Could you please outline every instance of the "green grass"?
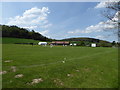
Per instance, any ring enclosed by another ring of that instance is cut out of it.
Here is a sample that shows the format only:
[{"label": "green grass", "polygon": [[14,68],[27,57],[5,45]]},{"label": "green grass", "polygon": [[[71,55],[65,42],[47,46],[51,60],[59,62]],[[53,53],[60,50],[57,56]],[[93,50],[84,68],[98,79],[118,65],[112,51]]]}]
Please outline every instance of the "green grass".
[{"label": "green grass", "polygon": [[[2,43],[4,44],[8,44],[21,43],[32,43],[36,44],[40,41],[36,40],[28,39],[16,38],[4,38],[6,37],[2,38]],[[0,37],[0,39],[1,39],[1,38]]]},{"label": "green grass", "polygon": [[[2,71],[2,44],[0,44],[0,71]],[[0,90],[2,87],[2,75],[0,75]]]},{"label": "green grass", "polygon": [[[3,56],[3,70],[7,71],[7,73],[3,75],[3,88],[54,88],[114,88],[118,87],[118,57],[117,59],[118,53],[116,48],[105,48],[99,47],[95,48],[87,47],[70,47],[56,46],[52,48],[51,49],[48,45],[47,47],[40,46],[34,45],[36,46],[26,45],[5,44],[3,44],[3,53],[2,51]],[[44,81],[37,84],[32,85],[28,85],[27,83],[33,81],[31,80],[37,78],[42,78],[43,80]],[[13,77],[17,74],[22,74],[25,75],[21,78],[15,78]],[[12,66],[16,66],[17,71],[16,72],[12,72],[10,67]],[[8,60],[12,60],[12,62],[6,63],[5,61]],[[66,58],[65,63],[62,63],[63,59]],[[71,74],[68,77],[67,74]],[[56,82],[53,81],[56,80]],[[75,71],[78,70],[80,71]]]}]

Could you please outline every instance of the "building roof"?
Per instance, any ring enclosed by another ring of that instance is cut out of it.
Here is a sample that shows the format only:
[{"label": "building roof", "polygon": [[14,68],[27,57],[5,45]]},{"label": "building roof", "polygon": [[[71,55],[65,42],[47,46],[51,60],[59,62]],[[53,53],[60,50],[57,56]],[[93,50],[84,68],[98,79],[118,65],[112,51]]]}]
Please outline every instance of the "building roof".
[{"label": "building roof", "polygon": [[69,42],[67,41],[53,41],[52,44],[69,44]]}]

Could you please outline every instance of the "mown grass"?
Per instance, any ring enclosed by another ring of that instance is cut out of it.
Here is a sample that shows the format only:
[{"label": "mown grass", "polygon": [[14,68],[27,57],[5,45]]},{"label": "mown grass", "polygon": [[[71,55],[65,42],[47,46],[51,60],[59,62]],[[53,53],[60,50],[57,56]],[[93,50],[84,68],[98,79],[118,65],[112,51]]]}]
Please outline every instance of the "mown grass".
[{"label": "mown grass", "polygon": [[[35,46],[27,45],[23,45],[7,44],[3,44],[3,53],[2,51],[3,56],[3,70],[8,72],[7,73],[3,75],[3,88],[117,88],[118,86],[118,53],[116,48],[105,48],[99,47],[95,48],[87,47],[70,47],[56,46],[51,48],[48,46],[46,47],[34,45]],[[36,78],[41,78],[44,80],[43,81],[37,84],[31,85],[26,84]],[[16,66],[17,71],[16,72],[12,72],[10,67],[12,66]],[[17,74],[21,74],[25,75],[21,78],[14,78],[15,74],[16,76]],[[8,63],[4,62],[4,61],[8,60],[12,60],[12,61]],[[64,59],[65,63],[62,62]],[[57,80],[56,81],[56,82],[53,81]],[[70,76],[67,75],[69,74]]]},{"label": "mown grass", "polygon": [[[0,71],[2,71],[2,38],[0,37]],[[2,89],[2,75],[0,75],[0,89]],[[2,32],[1,34],[1,26],[0,28],[0,35],[1,37]]]},{"label": "mown grass", "polygon": [[9,38],[5,37],[3,38],[0,38],[1,39],[2,39],[2,43],[4,44],[8,44],[21,43],[31,43],[38,44],[39,41],[37,40],[27,39],[17,38],[13,38],[7,37]]}]

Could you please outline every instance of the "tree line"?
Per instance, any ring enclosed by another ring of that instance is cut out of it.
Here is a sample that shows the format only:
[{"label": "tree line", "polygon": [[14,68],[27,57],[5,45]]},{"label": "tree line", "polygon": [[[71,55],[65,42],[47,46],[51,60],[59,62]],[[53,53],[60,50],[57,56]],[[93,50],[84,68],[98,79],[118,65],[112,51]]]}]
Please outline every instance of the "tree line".
[{"label": "tree line", "polygon": [[31,31],[24,28],[21,28],[17,26],[10,26],[4,25],[0,25],[2,33],[2,37],[7,37],[20,38],[31,39],[43,41],[52,41],[52,39],[46,37],[37,32],[36,32],[33,30]]}]

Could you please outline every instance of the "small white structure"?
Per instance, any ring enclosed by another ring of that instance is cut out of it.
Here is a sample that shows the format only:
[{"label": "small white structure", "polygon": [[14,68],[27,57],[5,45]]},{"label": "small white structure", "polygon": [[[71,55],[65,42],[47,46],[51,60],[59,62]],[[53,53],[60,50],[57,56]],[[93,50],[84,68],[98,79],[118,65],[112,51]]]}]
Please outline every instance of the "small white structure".
[{"label": "small white structure", "polygon": [[45,45],[46,47],[47,43],[48,42],[39,42],[38,45]]},{"label": "small white structure", "polygon": [[71,46],[74,44],[70,43],[70,47]]},{"label": "small white structure", "polygon": [[92,43],[91,46],[92,47],[96,47],[97,46],[96,43]]},{"label": "small white structure", "polygon": [[74,43],[73,45],[76,46],[78,44]]}]

